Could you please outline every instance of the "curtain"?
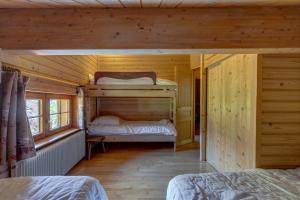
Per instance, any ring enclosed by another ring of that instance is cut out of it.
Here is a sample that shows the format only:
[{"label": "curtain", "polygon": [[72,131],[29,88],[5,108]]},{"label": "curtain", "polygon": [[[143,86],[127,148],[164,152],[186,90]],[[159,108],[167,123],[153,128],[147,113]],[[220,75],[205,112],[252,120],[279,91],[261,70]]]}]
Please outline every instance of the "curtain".
[{"label": "curtain", "polygon": [[1,75],[0,82],[0,178],[3,178],[12,176],[12,170],[16,167],[16,162],[22,160],[35,156],[36,154],[34,143],[26,113],[25,88],[28,82],[29,78],[22,76],[17,72],[5,71],[0,71]]},{"label": "curtain", "polygon": [[77,104],[78,114],[78,128],[83,129],[84,129],[84,91],[83,87],[78,87],[77,90],[78,106]]}]

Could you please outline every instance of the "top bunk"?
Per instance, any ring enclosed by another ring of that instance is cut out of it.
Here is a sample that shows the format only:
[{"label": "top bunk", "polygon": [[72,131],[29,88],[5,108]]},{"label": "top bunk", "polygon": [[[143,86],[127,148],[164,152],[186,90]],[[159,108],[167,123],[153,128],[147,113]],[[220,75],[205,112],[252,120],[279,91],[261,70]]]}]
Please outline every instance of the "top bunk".
[{"label": "top bunk", "polygon": [[96,72],[94,76],[94,84],[86,85],[85,88],[87,96],[94,97],[149,97],[176,97],[177,83],[173,81],[161,79],[157,79],[156,72]]}]

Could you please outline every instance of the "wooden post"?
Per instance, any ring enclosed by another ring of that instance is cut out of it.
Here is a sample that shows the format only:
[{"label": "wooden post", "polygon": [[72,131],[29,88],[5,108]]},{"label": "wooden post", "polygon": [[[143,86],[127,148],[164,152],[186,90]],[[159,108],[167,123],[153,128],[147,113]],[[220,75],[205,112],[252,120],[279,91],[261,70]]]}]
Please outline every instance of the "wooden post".
[{"label": "wooden post", "polygon": [[177,91],[175,91],[174,94],[173,99],[172,97],[173,101],[173,123],[176,128],[176,117],[177,103],[176,105],[177,99]]},{"label": "wooden post", "polygon": [[200,143],[200,160],[202,161],[206,161],[206,143],[207,123],[207,68],[204,67],[204,55],[202,55],[201,60],[202,58],[200,73],[201,73],[200,84],[200,109],[201,117],[200,128],[201,132]]},{"label": "wooden post", "polygon": [[[177,103],[176,105],[177,99],[177,90],[175,90],[174,93],[174,95],[172,99],[173,101],[173,110],[172,108],[173,112],[173,123],[176,129],[176,122],[177,124],[176,119],[177,116],[176,115]],[[174,152],[176,152],[177,142],[177,136],[176,134],[175,140],[173,146],[174,144]]]},{"label": "wooden post", "polygon": [[85,94],[84,101],[84,116],[85,128],[87,128],[91,120],[90,117],[90,97],[88,96],[88,92],[86,88],[85,87],[84,96]]}]

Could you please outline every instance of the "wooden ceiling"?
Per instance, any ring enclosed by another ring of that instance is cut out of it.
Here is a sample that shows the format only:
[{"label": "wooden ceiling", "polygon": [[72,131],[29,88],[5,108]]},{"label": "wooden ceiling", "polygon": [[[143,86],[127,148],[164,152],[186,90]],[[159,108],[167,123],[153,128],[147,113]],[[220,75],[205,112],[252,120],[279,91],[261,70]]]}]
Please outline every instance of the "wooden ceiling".
[{"label": "wooden ceiling", "polygon": [[0,8],[45,8],[68,7],[83,7],[118,8],[125,8],[134,7],[138,8],[159,7],[167,8],[186,7],[213,7],[236,6],[291,6],[300,5],[300,0],[0,0]]}]

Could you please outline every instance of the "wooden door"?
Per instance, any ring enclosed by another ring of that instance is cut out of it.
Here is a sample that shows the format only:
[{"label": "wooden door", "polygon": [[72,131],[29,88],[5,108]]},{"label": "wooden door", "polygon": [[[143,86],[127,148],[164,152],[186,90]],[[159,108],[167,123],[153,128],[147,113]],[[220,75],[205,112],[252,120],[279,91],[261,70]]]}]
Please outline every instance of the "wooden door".
[{"label": "wooden door", "polygon": [[176,66],[175,69],[175,78],[178,84],[177,105],[177,119],[176,126],[178,134],[177,139],[177,145],[181,145],[191,143],[192,141],[192,86],[193,82],[192,75],[192,71],[190,67],[184,66]]}]

